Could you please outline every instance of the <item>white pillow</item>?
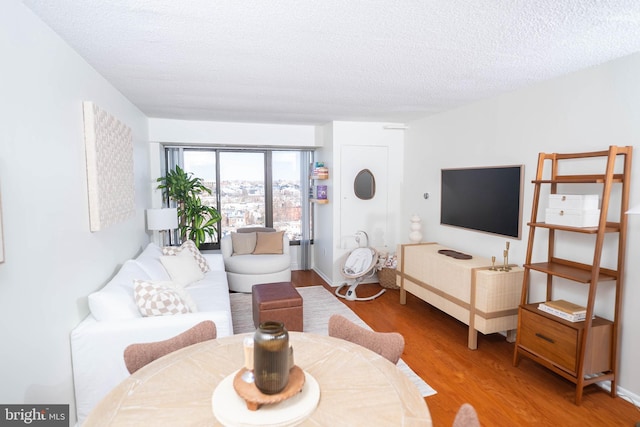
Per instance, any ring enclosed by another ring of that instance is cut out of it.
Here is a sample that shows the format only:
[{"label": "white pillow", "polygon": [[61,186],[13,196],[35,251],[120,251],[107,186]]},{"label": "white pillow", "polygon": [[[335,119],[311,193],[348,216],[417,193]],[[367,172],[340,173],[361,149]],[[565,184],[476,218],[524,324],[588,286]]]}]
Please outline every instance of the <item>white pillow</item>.
[{"label": "white pillow", "polygon": [[140,313],[131,295],[131,287],[127,288],[119,285],[114,285],[93,293],[88,296],[88,304],[92,315],[99,321],[112,321],[132,319],[140,317]]},{"label": "white pillow", "polygon": [[183,287],[200,280],[204,279],[204,274],[197,262],[192,255],[190,251],[180,251],[176,256],[170,255],[161,257],[160,260],[174,283]]},{"label": "white pillow", "polygon": [[200,269],[204,273],[208,272],[210,269],[208,264],[206,260],[200,252],[194,242],[190,240],[188,240],[179,247],[171,246],[167,246],[162,248],[162,253],[165,255],[176,255],[182,252],[187,252],[191,253],[194,258],[197,262]]},{"label": "white pillow", "polygon": [[[154,280],[169,280],[170,278],[166,270],[160,261],[160,258],[163,254],[162,249],[154,243],[149,243],[144,250],[135,260],[142,269]],[[136,277],[139,279],[144,279],[141,277]]]},{"label": "white pillow", "polygon": [[134,283],[134,297],[139,308],[140,312],[143,316],[162,316],[189,313],[190,309],[186,303],[175,290],[152,282],[135,280]]}]

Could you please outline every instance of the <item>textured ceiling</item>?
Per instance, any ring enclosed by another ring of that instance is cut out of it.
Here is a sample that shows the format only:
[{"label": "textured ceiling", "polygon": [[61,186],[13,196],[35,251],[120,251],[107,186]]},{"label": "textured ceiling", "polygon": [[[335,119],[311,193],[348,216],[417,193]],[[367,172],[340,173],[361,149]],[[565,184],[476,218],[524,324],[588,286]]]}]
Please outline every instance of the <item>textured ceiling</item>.
[{"label": "textured ceiling", "polygon": [[86,60],[149,117],[201,120],[315,124],[336,120],[404,121],[450,109],[640,51],[640,0],[315,0],[262,0],[23,0],[24,4],[52,28]]}]

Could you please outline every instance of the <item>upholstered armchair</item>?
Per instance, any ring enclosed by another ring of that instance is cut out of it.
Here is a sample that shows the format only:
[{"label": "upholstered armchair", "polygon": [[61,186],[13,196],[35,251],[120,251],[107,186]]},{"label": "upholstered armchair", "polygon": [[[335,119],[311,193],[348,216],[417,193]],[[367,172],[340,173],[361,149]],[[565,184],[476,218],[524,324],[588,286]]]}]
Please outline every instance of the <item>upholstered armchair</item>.
[{"label": "upholstered armchair", "polygon": [[251,293],[252,285],[257,284],[280,282],[286,282],[291,280],[291,264],[289,240],[285,233],[271,228],[255,227],[251,228],[242,228],[237,231],[226,236],[221,241],[221,249],[230,290],[237,292]]}]

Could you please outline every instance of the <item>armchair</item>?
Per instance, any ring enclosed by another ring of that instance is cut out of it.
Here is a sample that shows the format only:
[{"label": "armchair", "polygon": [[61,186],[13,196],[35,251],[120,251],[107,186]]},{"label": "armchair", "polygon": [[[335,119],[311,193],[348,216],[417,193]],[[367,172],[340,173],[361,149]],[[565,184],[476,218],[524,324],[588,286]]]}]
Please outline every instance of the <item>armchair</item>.
[{"label": "armchair", "polygon": [[254,227],[252,228],[243,228],[222,238],[221,243],[221,249],[230,290],[236,292],[251,293],[252,285],[257,284],[280,282],[287,282],[291,280],[291,266],[289,240],[285,233],[271,228]]}]

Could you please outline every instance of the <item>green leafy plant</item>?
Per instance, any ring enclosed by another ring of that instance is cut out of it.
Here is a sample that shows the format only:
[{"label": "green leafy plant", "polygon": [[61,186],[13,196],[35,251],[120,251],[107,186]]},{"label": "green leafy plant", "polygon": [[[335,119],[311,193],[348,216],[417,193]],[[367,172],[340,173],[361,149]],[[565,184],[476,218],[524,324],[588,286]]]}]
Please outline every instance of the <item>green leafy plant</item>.
[{"label": "green leafy plant", "polygon": [[187,173],[177,165],[174,170],[168,171],[166,176],[158,178],[157,182],[161,183],[157,188],[163,190],[164,195],[175,202],[177,206],[180,236],[182,241],[193,240],[198,248],[205,240],[207,235],[215,239],[217,235],[217,223],[221,220],[221,215],[215,207],[203,204],[200,195],[204,193],[211,194],[211,190],[204,185],[201,178],[193,177],[192,173]]}]

